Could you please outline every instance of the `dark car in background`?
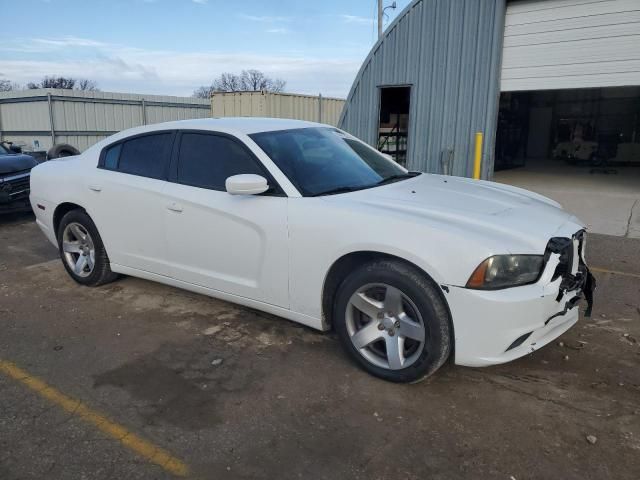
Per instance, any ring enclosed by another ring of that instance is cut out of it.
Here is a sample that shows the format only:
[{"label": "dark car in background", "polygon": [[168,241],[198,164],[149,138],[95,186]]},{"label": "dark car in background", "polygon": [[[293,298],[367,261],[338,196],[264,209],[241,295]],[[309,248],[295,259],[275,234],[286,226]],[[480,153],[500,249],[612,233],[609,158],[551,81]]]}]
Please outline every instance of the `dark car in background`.
[{"label": "dark car in background", "polygon": [[31,169],[39,163],[32,156],[22,153],[20,148],[7,143],[0,143],[0,214],[4,213],[31,209],[29,201],[30,183],[30,177]]}]

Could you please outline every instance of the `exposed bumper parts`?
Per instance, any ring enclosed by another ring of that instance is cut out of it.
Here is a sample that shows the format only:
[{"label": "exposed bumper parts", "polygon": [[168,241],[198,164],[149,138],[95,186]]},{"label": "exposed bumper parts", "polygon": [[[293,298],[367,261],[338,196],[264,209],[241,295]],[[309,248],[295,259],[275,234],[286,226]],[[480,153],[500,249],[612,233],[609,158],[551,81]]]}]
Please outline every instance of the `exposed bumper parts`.
[{"label": "exposed bumper parts", "polygon": [[[558,264],[555,269],[553,278],[562,277],[557,299],[560,300],[565,293],[571,291],[577,291],[583,293],[587,302],[587,308],[585,312],[585,317],[590,317],[593,305],[593,293],[596,287],[596,283],[595,279],[587,267],[584,253],[586,248],[586,238],[584,230],[582,230],[573,235],[571,239],[563,237],[552,238],[549,242],[545,254],[545,259],[548,264],[554,255],[558,255]],[[579,299],[579,295],[576,299],[576,304]]]},{"label": "exposed bumper parts", "polygon": [[585,262],[584,255],[586,239],[583,231],[579,231],[571,238],[554,238],[549,241],[545,255],[545,268],[539,280],[535,284],[493,291],[472,290],[467,288],[450,286],[447,295],[455,330],[455,363],[468,366],[484,366],[508,362],[532,352],[554,340],[578,321],[578,303],[584,297],[587,302],[586,316],[591,314],[595,281]]}]

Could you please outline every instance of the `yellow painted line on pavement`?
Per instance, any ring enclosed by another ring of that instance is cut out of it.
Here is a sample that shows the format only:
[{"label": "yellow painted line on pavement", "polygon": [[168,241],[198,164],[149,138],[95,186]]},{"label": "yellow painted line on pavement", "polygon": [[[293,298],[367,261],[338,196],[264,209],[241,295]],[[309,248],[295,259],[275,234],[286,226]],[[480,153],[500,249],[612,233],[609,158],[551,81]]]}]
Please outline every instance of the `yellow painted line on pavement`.
[{"label": "yellow painted line on pavement", "polygon": [[605,273],[623,276],[633,277],[636,278],[640,278],[640,274],[619,271],[606,269],[597,267],[590,267],[591,272]]},{"label": "yellow painted line on pavement", "polygon": [[105,416],[91,409],[83,403],[66,395],[8,361],[0,360],[0,372],[21,383],[40,395],[68,412],[93,425],[100,431],[116,440],[129,449],[144,458],[148,461],[157,465],[173,475],[182,477],[189,474],[189,469],[186,464],[174,457],[170,453],[142,438],[120,425],[110,420]]}]

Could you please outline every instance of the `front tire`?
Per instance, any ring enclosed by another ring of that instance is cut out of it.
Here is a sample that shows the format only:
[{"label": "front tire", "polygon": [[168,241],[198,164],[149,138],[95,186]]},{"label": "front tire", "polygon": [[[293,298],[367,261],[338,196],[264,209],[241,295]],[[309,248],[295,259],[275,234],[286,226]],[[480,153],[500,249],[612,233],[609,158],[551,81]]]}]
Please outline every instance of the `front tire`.
[{"label": "front tire", "polygon": [[74,281],[85,286],[98,286],[115,280],[118,276],[111,271],[108,256],[96,227],[90,217],[82,210],[76,209],[65,214],[60,223],[57,234],[59,253],[65,269]]},{"label": "front tire", "polygon": [[415,267],[396,260],[376,260],[361,266],[350,274],[341,284],[334,304],[334,326],[344,348],[351,358],[370,374],[389,381],[406,383],[419,381],[429,376],[442,366],[449,356],[451,349],[451,331],[449,313],[441,293],[433,281]]}]

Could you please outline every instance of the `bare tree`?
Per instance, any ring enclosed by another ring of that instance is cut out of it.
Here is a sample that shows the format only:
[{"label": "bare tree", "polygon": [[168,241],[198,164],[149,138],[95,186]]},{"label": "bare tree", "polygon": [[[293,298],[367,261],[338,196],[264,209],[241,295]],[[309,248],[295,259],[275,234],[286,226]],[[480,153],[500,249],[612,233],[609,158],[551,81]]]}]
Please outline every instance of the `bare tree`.
[{"label": "bare tree", "polygon": [[85,79],[75,79],[75,78],[59,76],[60,77],[50,76],[52,77],[46,76],[39,82],[30,82],[26,85],[28,89],[50,88],[63,89],[69,89],[93,91],[99,91],[96,81]]},{"label": "bare tree", "polygon": [[76,80],[72,78],[62,77],[46,76],[39,82],[30,82],[26,85],[28,89],[50,88],[65,89],[73,89],[75,85]]},{"label": "bare tree", "polygon": [[224,92],[231,92],[238,91],[242,90],[241,80],[239,76],[235,74],[231,73],[223,73],[219,78],[214,80],[211,86],[213,91]]},{"label": "bare tree", "polygon": [[6,79],[0,79],[0,92],[17,90],[20,89],[19,85]]},{"label": "bare tree", "polygon": [[214,91],[213,87],[211,86],[202,86],[193,91],[192,97],[205,99],[209,99]]},{"label": "bare tree", "polygon": [[278,78],[272,80],[272,84],[270,90],[270,91],[278,93],[280,93],[284,92],[286,85],[286,81],[282,79]]},{"label": "bare tree", "polygon": [[287,82],[281,79],[268,77],[262,71],[252,69],[250,70],[243,70],[240,75],[228,72],[221,74],[218,78],[214,80],[210,86],[204,86],[200,87],[193,92],[193,96],[199,98],[210,98],[213,92],[262,91],[263,90],[271,92],[283,92]]},{"label": "bare tree", "polygon": [[263,72],[253,69],[248,70],[243,70],[240,76],[241,87],[243,90],[256,91],[264,90],[272,92],[279,92],[283,91],[286,82],[281,79],[273,79],[266,76]]},{"label": "bare tree", "polygon": [[99,91],[98,85],[95,81],[87,79],[80,79],[77,83],[76,89],[78,90],[89,91]]}]

